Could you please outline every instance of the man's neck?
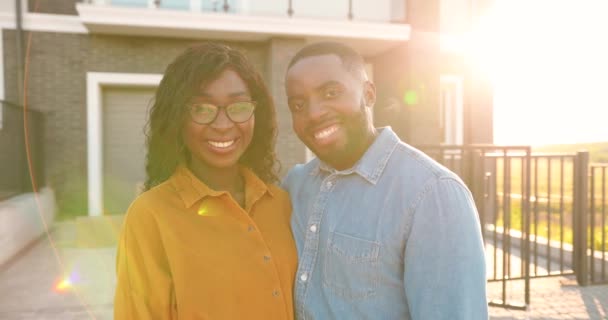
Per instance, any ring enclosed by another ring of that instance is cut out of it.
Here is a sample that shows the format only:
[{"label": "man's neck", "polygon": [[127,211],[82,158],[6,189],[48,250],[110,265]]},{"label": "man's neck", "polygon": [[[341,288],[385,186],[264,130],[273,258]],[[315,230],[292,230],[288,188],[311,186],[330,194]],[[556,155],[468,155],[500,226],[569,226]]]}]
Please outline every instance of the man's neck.
[{"label": "man's neck", "polygon": [[357,151],[353,153],[353,156],[340,162],[334,163],[328,163],[335,169],[339,171],[345,170],[350,168],[354,166],[365,154],[371,145],[372,145],[379,133],[377,129],[374,126],[370,127],[362,142],[358,146]]}]

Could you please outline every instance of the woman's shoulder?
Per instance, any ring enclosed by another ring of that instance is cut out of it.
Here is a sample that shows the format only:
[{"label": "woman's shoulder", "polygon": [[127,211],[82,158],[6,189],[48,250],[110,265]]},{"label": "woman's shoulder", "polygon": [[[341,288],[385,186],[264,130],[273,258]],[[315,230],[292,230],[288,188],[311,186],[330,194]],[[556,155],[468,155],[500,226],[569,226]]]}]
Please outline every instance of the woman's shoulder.
[{"label": "woman's shoulder", "polygon": [[136,197],[131,204],[128,209],[128,213],[135,212],[134,214],[139,215],[146,214],[151,214],[155,211],[154,208],[159,208],[163,206],[163,204],[171,200],[176,194],[168,180],[164,182],[155,186],[150,189],[143,192]]},{"label": "woman's shoulder", "polygon": [[281,187],[280,186],[273,183],[267,183],[267,186],[270,193],[273,197],[278,199],[281,200],[289,201],[289,195],[286,190]]}]

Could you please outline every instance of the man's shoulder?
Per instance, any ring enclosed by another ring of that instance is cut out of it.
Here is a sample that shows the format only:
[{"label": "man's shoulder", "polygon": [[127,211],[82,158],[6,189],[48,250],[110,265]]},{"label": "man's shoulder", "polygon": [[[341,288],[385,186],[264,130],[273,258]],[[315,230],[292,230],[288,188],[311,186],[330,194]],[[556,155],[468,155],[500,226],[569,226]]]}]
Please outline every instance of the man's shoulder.
[{"label": "man's shoulder", "polygon": [[285,189],[289,189],[290,186],[297,181],[299,183],[301,183],[305,177],[311,176],[312,173],[316,170],[318,170],[319,162],[318,158],[315,158],[303,164],[297,164],[289,170],[282,184]]},{"label": "man's shoulder", "polygon": [[402,141],[399,141],[392,155],[387,168],[390,174],[401,174],[409,176],[407,177],[416,176],[423,180],[445,178],[445,177],[458,178],[458,176],[452,171],[425,153],[421,150]]}]

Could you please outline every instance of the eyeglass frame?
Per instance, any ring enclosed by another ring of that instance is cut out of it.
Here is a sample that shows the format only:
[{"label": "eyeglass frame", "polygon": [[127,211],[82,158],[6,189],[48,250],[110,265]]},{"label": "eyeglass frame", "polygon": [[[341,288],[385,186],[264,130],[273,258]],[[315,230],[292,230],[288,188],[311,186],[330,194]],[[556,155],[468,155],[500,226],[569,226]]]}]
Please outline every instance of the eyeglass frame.
[{"label": "eyeglass frame", "polygon": [[[212,103],[191,103],[186,106],[189,111],[190,117],[192,121],[198,124],[203,125],[208,125],[212,123],[216,120],[220,113],[223,108],[227,118],[232,122],[236,124],[244,123],[250,120],[253,115],[254,115],[257,108],[257,101],[238,101],[229,104],[220,106]],[[233,105],[240,103],[249,103],[254,106],[250,116],[246,120],[240,121],[234,121],[228,113],[227,108]],[[208,122],[202,123],[195,120],[193,114],[193,107],[200,104],[204,104],[211,105],[217,108],[217,111],[214,117]]]}]

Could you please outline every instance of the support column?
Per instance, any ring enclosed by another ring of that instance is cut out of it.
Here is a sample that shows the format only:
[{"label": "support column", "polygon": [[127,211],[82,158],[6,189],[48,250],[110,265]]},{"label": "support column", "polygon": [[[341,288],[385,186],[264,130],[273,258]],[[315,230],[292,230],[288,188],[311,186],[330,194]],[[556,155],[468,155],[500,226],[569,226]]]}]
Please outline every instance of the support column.
[{"label": "support column", "polygon": [[408,44],[407,63],[404,99],[406,99],[407,121],[408,128],[407,133],[409,143],[418,144],[436,144],[441,142],[441,134],[439,126],[440,112],[440,44],[439,38],[440,18],[440,0],[407,0],[407,21],[412,29],[411,38]]},{"label": "support column", "polygon": [[305,146],[297,137],[292,128],[291,115],[287,104],[287,100],[285,90],[285,74],[290,60],[305,44],[304,39],[290,39],[274,38],[269,41],[266,69],[267,84],[271,94],[274,99],[277,113],[278,129],[278,133],[276,149],[277,154],[282,166],[280,173],[282,177],[291,168],[296,164],[305,162]]}]

